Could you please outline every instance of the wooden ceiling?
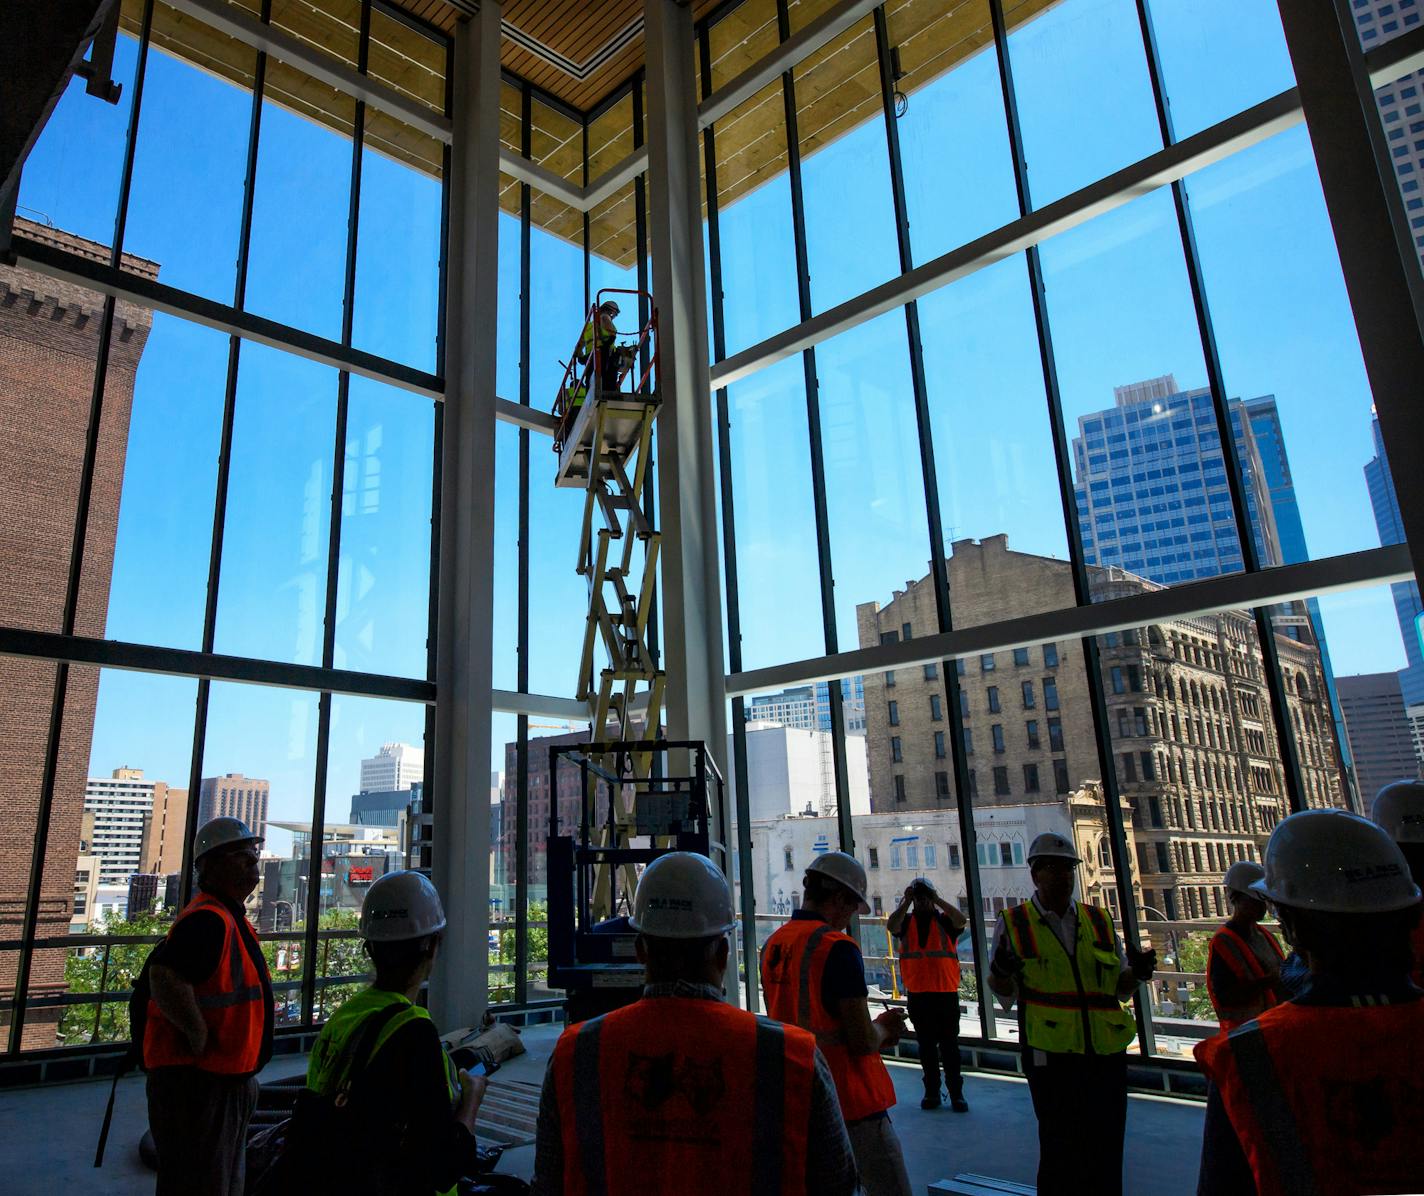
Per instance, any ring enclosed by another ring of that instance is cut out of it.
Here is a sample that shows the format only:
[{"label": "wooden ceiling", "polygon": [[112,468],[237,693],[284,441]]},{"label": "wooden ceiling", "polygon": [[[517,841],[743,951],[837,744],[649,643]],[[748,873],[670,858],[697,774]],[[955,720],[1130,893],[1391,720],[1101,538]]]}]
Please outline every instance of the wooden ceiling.
[{"label": "wooden ceiling", "polygon": [[[579,111],[588,111],[630,77],[644,61],[644,41],[642,31],[643,0],[503,0],[503,19],[505,34],[500,57],[504,67]],[[401,8],[447,32],[453,32],[457,20],[473,6],[466,0],[394,0]],[[719,0],[693,0],[693,18],[699,18],[715,7]]]}]

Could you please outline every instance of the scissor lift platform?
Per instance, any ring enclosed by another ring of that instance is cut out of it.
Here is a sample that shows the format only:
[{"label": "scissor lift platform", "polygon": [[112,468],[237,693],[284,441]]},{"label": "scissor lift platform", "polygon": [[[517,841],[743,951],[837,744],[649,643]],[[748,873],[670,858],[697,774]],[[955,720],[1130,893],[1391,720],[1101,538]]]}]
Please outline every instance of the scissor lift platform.
[{"label": "scissor lift platform", "polygon": [[[590,460],[597,458],[599,471],[593,482],[617,481],[616,473],[639,448],[643,440],[645,425],[655,418],[661,403],[657,394],[611,394],[581,405],[568,432],[559,457],[556,487],[590,489]],[[600,449],[595,453],[595,439],[601,440]]]}]

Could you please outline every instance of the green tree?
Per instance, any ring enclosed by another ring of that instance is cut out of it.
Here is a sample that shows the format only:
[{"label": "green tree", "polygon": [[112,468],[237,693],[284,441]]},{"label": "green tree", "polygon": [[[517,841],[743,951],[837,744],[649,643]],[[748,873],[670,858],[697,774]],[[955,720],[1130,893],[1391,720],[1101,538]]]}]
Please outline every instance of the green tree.
[{"label": "green tree", "polygon": [[[66,1005],[61,1015],[58,1035],[61,1045],[81,1045],[93,1042],[113,1042],[128,1041],[130,1033],[127,995],[154,945],[150,942],[72,948],[66,961],[65,976],[68,992],[75,994],[108,992],[125,994],[119,998],[98,1004]],[[163,914],[144,914],[125,919],[112,918],[101,924],[87,928],[89,933],[136,937],[164,935],[171,924],[172,918]]]},{"label": "green tree", "polygon": [[[1205,931],[1194,931],[1178,936],[1177,966],[1176,971],[1187,973],[1206,973],[1210,934]],[[1195,1019],[1214,1021],[1216,1017],[1205,983],[1191,983],[1184,1015]],[[1167,982],[1173,986],[1176,982]],[[1173,1000],[1177,995],[1173,992]]]},{"label": "green tree", "polygon": [[[515,924],[512,918],[498,924],[492,924],[491,929],[497,938],[497,948],[491,948],[489,957],[491,966],[489,989],[491,1003],[512,1002],[515,998],[514,966],[516,962],[516,943]],[[533,902],[528,907],[528,951],[527,974],[530,983],[546,982],[548,970],[548,908],[546,902]]]}]

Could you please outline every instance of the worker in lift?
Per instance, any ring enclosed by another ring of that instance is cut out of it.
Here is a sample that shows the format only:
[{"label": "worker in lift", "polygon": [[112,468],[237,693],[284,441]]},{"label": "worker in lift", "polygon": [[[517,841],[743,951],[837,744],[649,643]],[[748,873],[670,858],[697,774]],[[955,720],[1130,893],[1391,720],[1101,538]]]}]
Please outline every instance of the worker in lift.
[{"label": "worker in lift", "polygon": [[[593,357],[595,365],[594,378],[612,387],[616,382],[613,351],[617,333],[615,321],[620,312],[619,304],[609,299],[598,306],[593,316],[584,327],[576,353],[576,361],[583,366]],[[571,395],[571,406],[576,407],[582,403],[583,394],[579,393],[576,397]]]}]

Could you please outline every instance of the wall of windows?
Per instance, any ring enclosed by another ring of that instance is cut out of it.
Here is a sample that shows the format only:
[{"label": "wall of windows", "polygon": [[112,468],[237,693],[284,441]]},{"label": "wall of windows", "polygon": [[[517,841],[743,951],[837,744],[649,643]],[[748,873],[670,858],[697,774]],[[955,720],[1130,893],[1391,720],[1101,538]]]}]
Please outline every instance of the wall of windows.
[{"label": "wall of windows", "polygon": [[[1138,998],[1142,1056],[1189,1064],[1191,1045],[1213,1024],[1203,985],[1204,934],[1225,916],[1221,875],[1237,859],[1259,859],[1270,829],[1294,808],[1361,808],[1359,752],[1341,715],[1337,678],[1393,675],[1408,663],[1387,588],[1356,583],[1347,596],[1221,603],[1209,614],[1173,596],[1175,586],[1268,572],[1395,542],[1376,533],[1371,398],[1310,139],[1298,121],[1220,152],[1176,181],[1099,196],[1187,138],[1213,138],[1224,120],[1248,127],[1295,84],[1275,4],[889,3],[705,130],[732,705],[732,772],[740,787],[738,847],[754,861],[737,879],[751,883],[759,940],[792,911],[801,872],[816,852],[842,846],[864,862],[871,878],[872,913],[860,925],[873,995],[892,1000],[901,990],[883,919],[918,873],[931,877],[973,925],[962,941],[964,1034],[998,1040],[1017,1035],[1012,1013],[976,985],[996,915],[1033,891],[1024,852],[1045,829],[1071,836],[1083,858],[1079,896],[1108,907],[1131,943],[1157,946],[1161,974]],[[701,34],[715,85],[718,63],[753,28],[784,40],[816,13],[786,0],[748,0]],[[787,794],[765,745],[808,717],[824,753],[811,796]],[[1163,602],[1181,615],[1086,636],[1041,634],[1087,606]],[[888,312],[868,291],[936,258],[944,283]],[[911,663],[836,681],[838,652],[862,649]],[[986,629],[954,660],[914,654],[914,640]],[[1026,232],[1010,253],[997,248],[1051,209],[1050,233]],[[838,71],[833,101],[817,76]]]},{"label": "wall of windows", "polygon": [[[14,266],[0,268],[6,303],[0,353],[7,427],[33,429],[4,446],[7,509],[0,628],[10,654],[24,629],[57,635],[2,659],[7,700],[0,728],[13,760],[0,793],[0,1019],[6,1054],[48,1060],[127,1037],[127,988],[189,894],[193,832],[217,813],[236,813],[265,836],[259,887],[247,904],[275,982],[278,1027],[307,1033],[365,978],[355,925],[363,891],[385,871],[418,862],[430,702],[438,405],[445,149],[431,136],[157,0],[124,4],[114,72],[124,91],[113,107],[71,85],[26,164],[18,200]],[[310,9],[270,3],[253,13],[444,115],[449,39],[369,3],[351,6],[352,23],[313,34]]]}]

